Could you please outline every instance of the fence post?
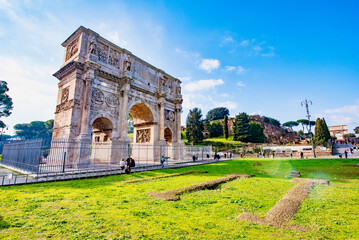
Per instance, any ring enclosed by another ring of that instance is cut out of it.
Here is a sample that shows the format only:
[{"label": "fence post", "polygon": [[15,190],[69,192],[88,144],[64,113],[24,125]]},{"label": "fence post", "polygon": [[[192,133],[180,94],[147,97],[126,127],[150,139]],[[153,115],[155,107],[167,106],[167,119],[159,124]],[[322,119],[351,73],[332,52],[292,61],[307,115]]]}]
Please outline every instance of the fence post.
[{"label": "fence post", "polygon": [[202,149],[202,162],[204,159],[204,147],[200,148]]},{"label": "fence post", "polygon": [[66,156],[66,152],[64,152],[63,161],[63,167],[62,171],[64,174],[65,170]]}]

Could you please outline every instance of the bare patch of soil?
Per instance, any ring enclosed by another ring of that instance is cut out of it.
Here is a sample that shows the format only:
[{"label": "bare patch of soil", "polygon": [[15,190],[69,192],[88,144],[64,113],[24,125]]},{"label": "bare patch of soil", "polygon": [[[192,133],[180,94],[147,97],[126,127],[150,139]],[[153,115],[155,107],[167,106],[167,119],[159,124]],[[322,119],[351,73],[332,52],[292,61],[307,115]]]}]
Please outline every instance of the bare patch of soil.
[{"label": "bare patch of soil", "polygon": [[258,224],[276,226],[274,227],[285,228],[301,231],[310,230],[306,227],[292,224],[288,224],[288,222],[297,212],[302,203],[309,194],[314,186],[314,184],[320,184],[328,186],[329,184],[328,180],[312,179],[298,178],[294,178],[289,182],[298,182],[298,184],[291,190],[271,209],[267,213],[263,219],[257,215],[250,213],[245,212],[240,215],[236,218],[237,220],[253,222]]},{"label": "bare patch of soil", "polygon": [[184,194],[184,193],[197,191],[205,189],[209,189],[213,190],[214,189],[220,184],[239,178],[247,178],[255,176],[253,175],[246,174],[240,173],[231,173],[233,174],[229,174],[224,177],[210,181],[202,183],[181,188],[168,191],[162,193],[160,192],[151,192],[147,193],[148,195],[161,199],[168,201],[175,201],[180,200],[180,195]]}]

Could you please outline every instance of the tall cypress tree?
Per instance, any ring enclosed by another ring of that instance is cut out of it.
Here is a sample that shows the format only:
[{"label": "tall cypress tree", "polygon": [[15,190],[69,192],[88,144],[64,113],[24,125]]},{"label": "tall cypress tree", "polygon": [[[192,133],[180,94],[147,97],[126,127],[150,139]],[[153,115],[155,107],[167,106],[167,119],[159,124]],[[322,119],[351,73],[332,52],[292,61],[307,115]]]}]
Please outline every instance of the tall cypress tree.
[{"label": "tall cypress tree", "polygon": [[325,136],[326,143],[330,138],[331,140],[331,138],[330,134],[329,129],[324,118],[322,118],[323,127]]},{"label": "tall cypress tree", "polygon": [[322,119],[318,118],[317,119],[315,125],[315,132],[314,141],[316,145],[324,145],[326,141],[325,132],[324,134],[324,129],[323,124],[324,126]]},{"label": "tall cypress tree", "polygon": [[236,116],[233,129],[234,139],[235,141],[239,141],[248,142],[250,137],[250,132],[249,119],[247,114],[243,112]]},{"label": "tall cypress tree", "polygon": [[203,134],[203,127],[202,114],[201,109],[197,108],[193,108],[195,109],[189,111],[186,122],[186,133],[188,141],[193,143],[197,143],[202,141],[204,137]]},{"label": "tall cypress tree", "polygon": [[223,127],[224,135],[225,139],[228,139],[228,134],[229,136],[228,129],[228,117],[226,114],[224,117],[224,129]]}]

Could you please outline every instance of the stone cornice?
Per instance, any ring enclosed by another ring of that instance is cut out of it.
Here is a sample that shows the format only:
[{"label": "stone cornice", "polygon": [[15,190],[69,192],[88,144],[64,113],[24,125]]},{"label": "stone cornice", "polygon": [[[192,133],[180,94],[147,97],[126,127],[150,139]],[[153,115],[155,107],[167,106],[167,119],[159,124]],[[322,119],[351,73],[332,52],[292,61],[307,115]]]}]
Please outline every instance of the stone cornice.
[{"label": "stone cornice", "polygon": [[115,75],[114,75],[102,70],[98,70],[98,76],[102,77],[108,80],[116,82],[120,82],[124,80],[124,79]]},{"label": "stone cornice", "polygon": [[131,84],[131,89],[132,89],[142,92],[146,94],[148,94],[152,96],[156,96],[154,95],[156,94],[150,91],[139,87]]},{"label": "stone cornice", "polygon": [[80,70],[84,70],[84,64],[83,64],[79,62],[72,61],[70,62],[64,66],[59,70],[57,72],[52,75],[60,80],[64,78],[65,76],[78,69]]},{"label": "stone cornice", "polygon": [[155,122],[147,122],[145,123],[133,124],[133,127],[140,127],[153,125],[157,125],[159,123]]}]

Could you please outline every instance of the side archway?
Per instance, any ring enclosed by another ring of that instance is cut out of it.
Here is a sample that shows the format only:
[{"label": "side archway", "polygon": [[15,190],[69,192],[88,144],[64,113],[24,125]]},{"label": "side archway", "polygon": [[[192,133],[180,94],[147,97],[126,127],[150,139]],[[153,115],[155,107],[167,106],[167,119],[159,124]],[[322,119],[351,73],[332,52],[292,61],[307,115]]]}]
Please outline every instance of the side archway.
[{"label": "side archway", "polygon": [[98,117],[100,118],[95,119],[92,124],[92,141],[97,142],[108,142],[112,141],[113,124],[112,123],[110,120],[104,117]]},{"label": "side archway", "polygon": [[168,128],[167,127],[164,131],[164,138],[167,144],[172,144],[172,135],[173,137],[172,131]]}]

